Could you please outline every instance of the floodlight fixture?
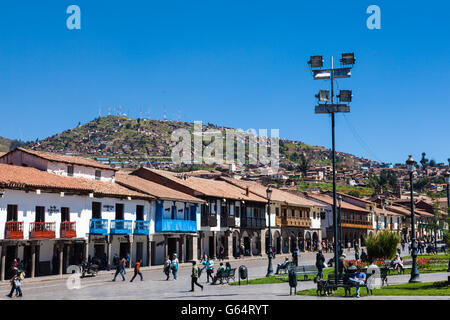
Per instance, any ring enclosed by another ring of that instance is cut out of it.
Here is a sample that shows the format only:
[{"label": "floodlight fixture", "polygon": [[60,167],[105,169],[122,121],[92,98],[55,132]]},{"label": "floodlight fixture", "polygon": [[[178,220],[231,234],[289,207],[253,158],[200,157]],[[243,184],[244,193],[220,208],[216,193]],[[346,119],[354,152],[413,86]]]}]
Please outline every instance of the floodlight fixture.
[{"label": "floodlight fixture", "polygon": [[334,79],[335,78],[349,78],[351,75],[351,68],[347,67],[345,68],[338,68],[333,70]]},{"label": "floodlight fixture", "polygon": [[321,56],[311,56],[310,59],[311,60],[307,63],[311,65],[311,68],[321,68],[323,65],[323,57]]},{"label": "floodlight fixture", "polygon": [[331,70],[313,70],[313,76],[314,80],[319,80],[330,79],[331,75]]},{"label": "floodlight fixture", "polygon": [[355,64],[356,59],[354,57],[354,53],[343,53],[341,58],[340,61],[343,65],[351,65]]},{"label": "floodlight fixture", "polygon": [[328,90],[320,90],[318,95],[317,93],[315,97],[320,101],[324,101],[326,102],[330,101],[330,91]]},{"label": "floodlight fixture", "polygon": [[352,100],[352,91],[350,90],[340,90],[340,92],[337,96],[341,102],[351,102]]}]

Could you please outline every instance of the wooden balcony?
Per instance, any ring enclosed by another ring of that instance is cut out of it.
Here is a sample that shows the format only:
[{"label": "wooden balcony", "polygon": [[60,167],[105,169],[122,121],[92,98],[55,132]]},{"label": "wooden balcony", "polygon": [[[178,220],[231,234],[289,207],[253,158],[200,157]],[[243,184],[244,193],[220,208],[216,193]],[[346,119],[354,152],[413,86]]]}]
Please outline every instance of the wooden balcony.
[{"label": "wooden balcony", "polygon": [[235,217],[233,216],[224,216],[226,217],[221,216],[221,227],[235,227],[236,223],[235,222]]},{"label": "wooden balcony", "polygon": [[362,220],[346,219],[342,219],[341,223],[342,225],[342,227],[353,228],[368,229],[372,229],[373,227],[371,222],[369,221]]},{"label": "wooden balcony", "polygon": [[55,222],[31,222],[30,224],[29,237],[31,239],[43,239],[56,238],[55,234],[56,224]]},{"label": "wooden balcony", "polygon": [[76,238],[76,222],[61,222],[60,229],[60,238]]},{"label": "wooden balcony", "polygon": [[216,227],[217,225],[217,215],[213,214],[202,214],[201,219],[201,226],[208,227]]},{"label": "wooden balcony", "polygon": [[266,222],[265,218],[259,218],[245,217],[241,217],[240,222],[240,227],[243,228],[251,228],[262,229],[266,227]]},{"label": "wooden balcony", "polygon": [[5,225],[5,239],[23,239],[23,222],[12,221],[8,221]]},{"label": "wooden balcony", "polygon": [[288,217],[278,217],[277,215],[276,220],[276,225],[282,227],[299,227],[310,228],[311,226],[311,220],[308,218]]}]

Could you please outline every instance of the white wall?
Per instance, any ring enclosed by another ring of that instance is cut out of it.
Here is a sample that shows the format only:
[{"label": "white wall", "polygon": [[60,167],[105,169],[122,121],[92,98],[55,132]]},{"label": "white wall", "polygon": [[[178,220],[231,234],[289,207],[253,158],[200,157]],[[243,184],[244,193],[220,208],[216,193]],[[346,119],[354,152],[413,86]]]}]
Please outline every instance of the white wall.
[{"label": "white wall", "polygon": [[[73,177],[78,177],[95,180],[95,171],[97,170],[101,171],[101,176],[100,181],[113,182],[115,173],[113,170],[102,169],[98,168],[88,167],[76,165],[72,165],[74,166],[74,172]],[[47,169],[48,172],[63,176],[67,176],[67,169],[70,165],[66,163],[48,162]]]}]

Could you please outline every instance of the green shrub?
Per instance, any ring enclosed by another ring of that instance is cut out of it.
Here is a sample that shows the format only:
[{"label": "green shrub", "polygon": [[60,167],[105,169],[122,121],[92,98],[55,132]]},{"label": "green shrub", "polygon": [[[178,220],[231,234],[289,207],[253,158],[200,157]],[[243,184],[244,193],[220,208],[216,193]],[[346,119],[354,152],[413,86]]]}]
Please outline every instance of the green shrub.
[{"label": "green shrub", "polygon": [[371,235],[365,239],[366,241],[367,252],[368,256],[374,259],[378,259],[382,258],[391,259],[395,256],[397,247],[401,239],[400,235],[386,230],[381,231],[381,232]]}]

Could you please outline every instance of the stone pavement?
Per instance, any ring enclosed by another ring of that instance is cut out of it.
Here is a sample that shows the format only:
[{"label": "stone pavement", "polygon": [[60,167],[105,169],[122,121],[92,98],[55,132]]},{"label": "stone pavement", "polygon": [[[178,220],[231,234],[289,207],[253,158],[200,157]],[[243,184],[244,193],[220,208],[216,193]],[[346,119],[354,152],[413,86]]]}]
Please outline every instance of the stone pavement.
[{"label": "stone pavement", "polygon": [[[144,281],[140,281],[138,276],[131,284],[129,280],[133,274],[130,269],[126,275],[127,281],[122,281],[119,275],[115,283],[111,281],[112,273],[101,274],[93,278],[85,278],[80,280],[81,288],[69,290],[66,283],[67,279],[58,276],[41,281],[26,279],[23,284],[24,300],[33,300],[37,299],[50,300],[106,299],[117,300],[188,299],[211,300],[254,300],[265,299],[269,300],[278,299],[294,300],[329,299],[350,299],[346,298],[303,296],[289,296],[289,287],[287,283],[243,286],[215,285],[206,284],[206,272],[202,273],[199,283],[206,285],[202,292],[197,286],[194,293],[188,292],[191,288],[190,283],[191,264],[185,265],[179,269],[178,280],[166,280],[161,268],[143,271]],[[247,265],[249,272],[249,278],[256,278],[263,277],[267,270],[267,258],[231,260],[232,267],[238,267],[242,264]],[[364,297],[360,300],[385,299],[431,299],[435,300],[442,299],[449,300],[449,297]],[[423,282],[443,280],[447,279],[447,273],[421,274],[421,278]],[[300,256],[300,264],[313,264],[315,260],[315,253],[305,253]],[[389,276],[389,284],[404,283],[408,281],[409,275]],[[297,290],[310,289],[316,287],[312,281],[300,281]],[[4,293],[0,295],[0,300],[8,300],[5,296],[9,291],[9,282],[3,282],[0,288]],[[276,264],[284,260],[284,256],[277,256],[274,262],[274,269]],[[333,254],[329,253],[325,256],[328,260]],[[352,258],[347,254],[347,258]]]}]

